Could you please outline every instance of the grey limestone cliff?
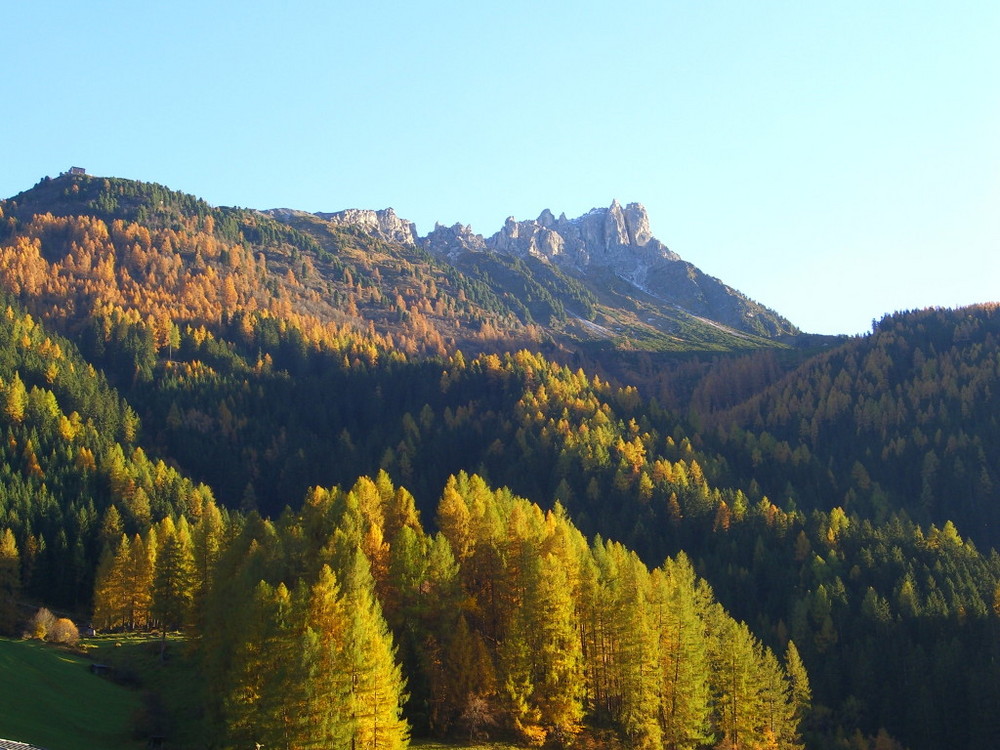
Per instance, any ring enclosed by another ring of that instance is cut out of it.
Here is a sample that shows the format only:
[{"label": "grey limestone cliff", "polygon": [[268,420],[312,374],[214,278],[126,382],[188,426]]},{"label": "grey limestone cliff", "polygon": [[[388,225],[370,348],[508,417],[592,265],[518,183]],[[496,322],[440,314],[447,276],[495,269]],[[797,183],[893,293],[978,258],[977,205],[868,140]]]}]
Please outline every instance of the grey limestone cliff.
[{"label": "grey limestone cliff", "polygon": [[466,252],[489,252],[483,236],[472,232],[470,226],[457,223],[449,228],[439,223],[435,225],[434,230],[421,240],[424,247],[435,254],[442,255],[453,261]]},{"label": "grey limestone cliff", "polygon": [[605,268],[640,287],[645,287],[649,269],[666,261],[679,261],[679,257],[651,234],[647,212],[640,203],[630,203],[623,208],[616,199],[609,208],[594,209],[580,217],[568,220],[564,213],[557,218],[546,208],[535,221],[517,221],[512,217],[508,218],[503,228],[486,241],[487,246],[498,252],[514,255],[534,255],[583,272],[592,267]]},{"label": "grey limestone cliff", "polygon": [[415,225],[411,222],[398,217],[392,207],[380,210],[360,209],[348,209],[333,213],[316,213],[315,215],[334,224],[357,227],[371,235],[387,241],[411,245],[419,244]]}]

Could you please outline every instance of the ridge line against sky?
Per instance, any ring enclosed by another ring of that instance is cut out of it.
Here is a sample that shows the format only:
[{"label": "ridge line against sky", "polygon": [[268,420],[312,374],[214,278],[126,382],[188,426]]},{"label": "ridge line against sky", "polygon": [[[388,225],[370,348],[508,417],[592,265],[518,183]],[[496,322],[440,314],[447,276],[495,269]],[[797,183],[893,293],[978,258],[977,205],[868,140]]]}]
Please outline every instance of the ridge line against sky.
[{"label": "ridge line against sky", "polygon": [[858,333],[888,311],[930,306],[955,306],[1000,299],[1000,95],[1000,4],[992,2],[776,2],[639,2],[616,8],[595,2],[396,3],[288,2],[134,4],[116,0],[91,3],[36,1],[5,9],[6,43],[0,50],[8,85],[0,197],[9,197],[76,164],[95,174],[162,183],[219,205],[330,211],[391,206],[425,235],[436,224],[464,223],[488,237],[510,216],[533,220],[544,208],[572,217],[615,200],[645,204],[654,234],[682,257],[814,333]]}]

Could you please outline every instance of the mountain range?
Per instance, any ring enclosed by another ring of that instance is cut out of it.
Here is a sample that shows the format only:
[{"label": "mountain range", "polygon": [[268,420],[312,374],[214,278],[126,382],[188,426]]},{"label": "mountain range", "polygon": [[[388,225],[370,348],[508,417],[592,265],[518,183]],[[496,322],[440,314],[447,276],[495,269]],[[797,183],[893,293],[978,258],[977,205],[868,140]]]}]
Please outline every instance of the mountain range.
[{"label": "mountain range", "polygon": [[[488,238],[473,233],[469,227],[458,224],[448,228],[438,224],[426,237],[418,237],[413,223],[399,218],[391,208],[378,211],[352,209],[331,214],[321,213],[315,216],[346,227],[355,227],[386,241],[419,246],[459,267],[475,267],[476,256],[492,253],[522,260],[536,259],[586,284],[596,298],[607,294],[609,277],[626,282],[628,293],[660,304],[659,316],[646,318],[653,327],[669,330],[670,326],[662,316],[687,315],[713,326],[728,328],[734,335],[747,334],[775,339],[799,332],[789,321],[685,261],[651,234],[646,210],[640,203],[629,203],[624,208],[615,200],[608,209],[596,208],[582,216],[570,220],[563,213],[557,218],[546,208],[535,221],[517,221],[510,216],[502,229]],[[292,217],[296,212],[283,210],[267,212],[278,217]]]},{"label": "mountain range", "polygon": [[[788,343],[800,332],[791,322],[677,256],[651,235],[645,208],[633,202],[624,208],[616,201],[608,209],[595,209],[576,219],[556,218],[546,209],[536,221],[508,221],[500,231],[487,239],[463,226],[437,227],[425,237],[418,237],[413,224],[397,216],[393,210],[353,210],[313,214],[289,209],[253,210],[197,206],[198,213],[212,212],[217,226],[249,245],[264,231],[280,237],[309,258],[313,276],[298,279],[324,296],[342,286],[344,268],[351,271],[350,278],[362,284],[368,268],[379,268],[380,276],[396,282],[394,289],[379,285],[390,303],[396,302],[394,290],[411,306],[422,295],[394,273],[403,264],[423,267],[426,276],[437,276],[434,291],[464,318],[464,332],[432,311],[426,317],[443,338],[457,345],[479,345],[476,334],[485,322],[506,336],[529,340],[541,336],[553,342],[650,351],[703,349],[726,350]],[[18,218],[48,212],[58,216],[85,211],[101,218],[120,216],[167,224],[168,215],[200,201],[154,185],[154,208],[130,205],[128,181],[67,174],[13,197],[11,215]],[[359,309],[362,318],[373,319],[377,330],[399,329],[363,303]],[[291,258],[273,243],[262,252],[276,266],[285,268]],[[471,296],[476,310],[463,310]],[[323,317],[340,318],[333,310]],[[294,231],[283,231],[274,224],[281,224]]]}]

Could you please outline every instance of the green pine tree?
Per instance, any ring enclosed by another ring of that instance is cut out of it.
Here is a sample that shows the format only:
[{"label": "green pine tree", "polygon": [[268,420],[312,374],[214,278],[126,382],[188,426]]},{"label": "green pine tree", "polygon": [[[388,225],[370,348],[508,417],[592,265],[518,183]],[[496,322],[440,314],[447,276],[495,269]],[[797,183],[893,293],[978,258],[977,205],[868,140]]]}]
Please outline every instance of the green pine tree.
[{"label": "green pine tree", "polygon": [[14,635],[18,620],[18,607],[21,585],[20,556],[14,535],[10,528],[5,528],[0,535],[0,632],[9,635]]},{"label": "green pine tree", "polygon": [[160,530],[152,592],[152,614],[163,630],[179,628],[188,622],[194,594],[196,572],[191,539],[186,520],[182,517],[176,526],[167,516],[159,525]]}]

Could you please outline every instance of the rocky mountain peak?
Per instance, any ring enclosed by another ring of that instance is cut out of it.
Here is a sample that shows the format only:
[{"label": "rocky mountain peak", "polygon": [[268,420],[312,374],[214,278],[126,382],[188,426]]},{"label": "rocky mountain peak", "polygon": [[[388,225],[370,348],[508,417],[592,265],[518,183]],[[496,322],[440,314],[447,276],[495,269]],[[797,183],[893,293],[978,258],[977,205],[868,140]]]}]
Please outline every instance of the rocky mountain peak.
[{"label": "rocky mountain peak", "polygon": [[473,232],[470,226],[457,223],[450,227],[437,223],[434,230],[421,240],[424,247],[430,251],[447,257],[453,260],[465,252],[486,252],[488,249],[483,236]]},{"label": "rocky mountain peak", "polygon": [[535,221],[518,221],[513,217],[509,217],[500,231],[485,241],[487,246],[497,252],[513,255],[533,255],[583,270],[593,265],[611,267],[625,277],[631,278],[638,265],[658,258],[662,260],[674,260],[678,257],[652,236],[646,211],[641,203],[628,203],[624,208],[616,198],[608,208],[596,208],[577,218],[567,219],[564,212],[557,219],[550,209],[544,209]]},{"label": "rocky mountain peak", "polygon": [[649,243],[653,238],[650,229],[648,216],[645,208],[641,203],[634,202],[627,204],[623,212],[626,227],[632,245],[643,246]]},{"label": "rocky mountain peak", "polygon": [[336,224],[344,226],[355,226],[372,235],[386,241],[395,242],[410,245],[418,245],[418,238],[415,225],[411,222],[398,217],[392,207],[380,210],[360,209],[348,209],[333,213],[317,213],[316,216]]},{"label": "rocky mountain peak", "polygon": [[[639,202],[622,203],[616,199],[607,208],[595,208],[573,219],[546,208],[532,221],[508,217],[499,231],[487,238],[472,231],[470,226],[457,223],[449,227],[439,223],[424,237],[418,239],[414,224],[398,217],[391,207],[380,211],[352,209],[314,215],[337,225],[352,227],[384,241],[420,247],[455,265],[481,269],[475,256],[495,254],[518,258],[533,257],[563,273],[586,285],[608,292],[610,275],[630,284],[643,299],[655,300],[666,309],[715,321],[734,330],[770,336],[795,329],[792,325],[680,258],[652,234],[646,208]],[[292,218],[279,209],[270,213],[286,221]]]}]

